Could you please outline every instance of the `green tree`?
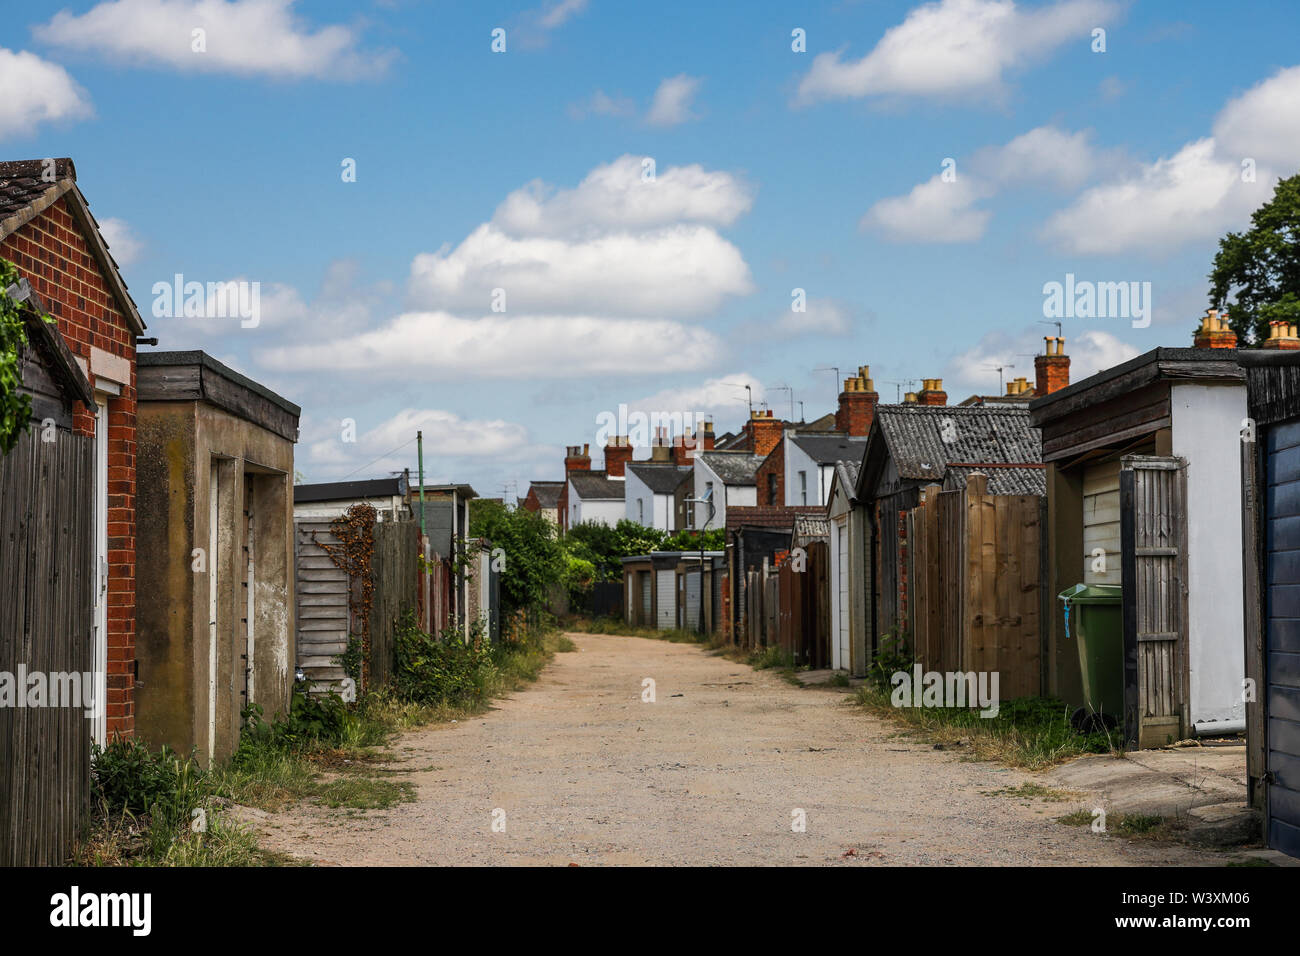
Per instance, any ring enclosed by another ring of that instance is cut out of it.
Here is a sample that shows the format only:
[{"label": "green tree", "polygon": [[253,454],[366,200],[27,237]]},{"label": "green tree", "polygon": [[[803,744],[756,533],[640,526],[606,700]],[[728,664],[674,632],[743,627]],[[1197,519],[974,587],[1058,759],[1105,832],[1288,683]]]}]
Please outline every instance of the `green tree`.
[{"label": "green tree", "polygon": [[711,528],[702,532],[692,529],[681,529],[666,538],[662,545],[662,550],[675,551],[697,551],[701,549],[708,551],[720,551],[725,550],[725,528]]},{"label": "green tree", "polygon": [[585,522],[571,527],[564,538],[564,547],[569,554],[591,563],[595,567],[596,580],[603,581],[622,580],[622,558],[662,549],[665,533],[627,519],[622,519],[614,526],[593,522]]},{"label": "green tree", "polygon": [[565,579],[567,566],[566,557],[560,545],[554,524],[536,513],[523,508],[508,509],[499,502],[477,499],[470,501],[470,536],[486,538],[494,549],[500,547],[504,553],[504,565],[501,571],[502,606],[510,612],[519,609],[534,610],[547,605],[551,587]]},{"label": "green tree", "polygon": [[1271,200],[1251,214],[1252,228],[1244,233],[1229,232],[1222,240],[1209,277],[1211,281],[1210,302],[1215,308],[1230,306],[1229,322],[1241,342],[1258,344],[1268,337],[1269,322],[1279,320],[1300,324],[1300,174],[1279,181]]}]

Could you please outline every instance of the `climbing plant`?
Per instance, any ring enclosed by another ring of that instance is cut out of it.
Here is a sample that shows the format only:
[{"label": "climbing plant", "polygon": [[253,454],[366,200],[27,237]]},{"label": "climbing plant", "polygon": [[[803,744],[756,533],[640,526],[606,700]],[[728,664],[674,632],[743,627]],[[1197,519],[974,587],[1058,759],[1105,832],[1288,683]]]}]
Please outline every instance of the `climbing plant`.
[{"label": "climbing plant", "polygon": [[[349,587],[349,616],[360,621],[360,687],[369,687],[369,667],[371,642],[370,619],[375,585],[372,567],[374,548],[374,528],[377,518],[376,509],[368,504],[354,504],[342,515],[331,522],[331,532],[339,543],[331,544],[318,540],[314,531],[312,540],[323,549],[335,565],[346,572],[350,580],[358,580],[360,588]],[[354,662],[356,650],[350,639],[348,652]]]},{"label": "climbing plant", "polygon": [[19,390],[22,383],[19,367],[19,351],[28,344],[20,305],[11,299],[6,290],[19,279],[17,270],[12,262],[0,258],[0,455],[7,454],[30,424],[31,412],[30,398]]}]

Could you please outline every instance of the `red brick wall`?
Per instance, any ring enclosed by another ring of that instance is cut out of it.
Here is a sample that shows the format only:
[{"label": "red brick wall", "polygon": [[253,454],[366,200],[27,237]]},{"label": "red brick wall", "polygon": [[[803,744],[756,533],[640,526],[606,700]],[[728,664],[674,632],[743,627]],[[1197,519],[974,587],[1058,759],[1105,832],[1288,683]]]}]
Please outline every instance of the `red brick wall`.
[{"label": "red brick wall", "polygon": [[[756,474],[756,501],[759,506],[781,506],[785,504],[784,477],[784,452],[785,444],[783,440],[777,444],[760,466]],[[775,496],[769,494],[769,485],[773,483],[769,476],[775,476]]]},{"label": "red brick wall", "polygon": [[[134,336],[72,215],[66,197],[0,242],[0,257],[13,261],[47,305],[71,351],[89,364],[91,346],[129,360],[132,380],[119,396],[108,400],[108,561],[109,565],[107,732],[130,736],[134,730],[135,590],[136,373]],[[96,427],[93,411],[78,404],[73,426],[78,434],[93,435]]]}]

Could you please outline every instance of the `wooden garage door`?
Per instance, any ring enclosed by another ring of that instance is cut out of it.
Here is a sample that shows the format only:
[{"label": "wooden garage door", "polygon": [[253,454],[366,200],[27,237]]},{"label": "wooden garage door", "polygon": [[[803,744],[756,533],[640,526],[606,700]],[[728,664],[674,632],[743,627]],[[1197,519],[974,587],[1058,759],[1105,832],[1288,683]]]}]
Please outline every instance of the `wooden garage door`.
[{"label": "wooden garage door", "polygon": [[1300,420],[1269,429],[1266,450],[1265,527],[1266,595],[1265,622],[1265,735],[1267,742],[1267,837],[1269,846],[1300,857]]},{"label": "wooden garage door", "polygon": [[[1091,585],[1121,585],[1120,532],[1120,462],[1113,461],[1086,467],[1084,471],[1083,505],[1084,583]],[[1101,556],[1104,551],[1105,562],[1095,560]]]}]

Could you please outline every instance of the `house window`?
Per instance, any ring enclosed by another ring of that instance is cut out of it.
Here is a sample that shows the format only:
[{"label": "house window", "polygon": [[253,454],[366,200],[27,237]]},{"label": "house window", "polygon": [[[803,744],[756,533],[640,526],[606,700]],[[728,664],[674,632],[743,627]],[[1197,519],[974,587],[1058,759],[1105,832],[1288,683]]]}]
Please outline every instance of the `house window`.
[{"label": "house window", "polygon": [[773,472],[767,475],[767,504],[772,505],[777,505],[782,503],[777,500],[777,475]]},{"label": "house window", "polygon": [[807,496],[807,471],[800,471],[799,474],[800,483],[801,505],[808,505]]}]

